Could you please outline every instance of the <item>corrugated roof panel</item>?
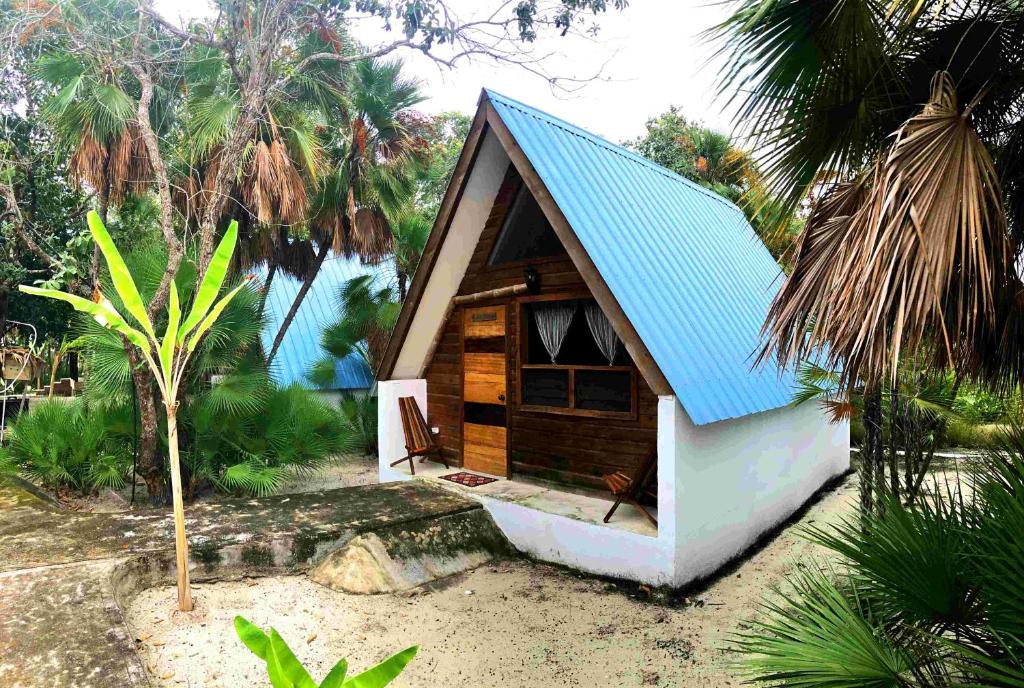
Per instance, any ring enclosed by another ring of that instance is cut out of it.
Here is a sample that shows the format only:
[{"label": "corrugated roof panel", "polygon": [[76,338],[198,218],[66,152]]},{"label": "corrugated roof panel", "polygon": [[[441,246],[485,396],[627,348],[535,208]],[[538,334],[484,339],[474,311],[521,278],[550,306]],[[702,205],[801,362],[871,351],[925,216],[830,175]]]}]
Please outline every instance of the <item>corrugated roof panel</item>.
[{"label": "corrugated roof panel", "polygon": [[760,343],[760,330],[771,303],[782,282],[782,272],[735,204],[623,148],[512,99],[487,90],[488,97],[541,178],[693,421],[699,425],[779,408],[791,402],[795,382],[792,370],[780,370],[771,362],[752,370],[754,354]]},{"label": "corrugated roof panel", "polygon": [[[393,277],[393,268],[387,264],[374,267],[364,266],[356,259],[347,259],[329,254],[287,331],[273,363],[271,373],[276,382],[283,385],[297,383],[312,388],[306,376],[314,362],[324,356],[320,343],[322,330],[340,318],[338,296],[341,286],[350,279],[363,274],[374,274],[381,283],[388,283]],[[266,325],[260,337],[265,350],[269,351],[277,332],[302,284],[301,280],[278,272],[273,279],[266,303]],[[372,386],[373,377],[364,359],[358,354],[352,354],[337,362],[334,390],[365,389]],[[266,267],[254,271],[259,278],[266,279]]]}]

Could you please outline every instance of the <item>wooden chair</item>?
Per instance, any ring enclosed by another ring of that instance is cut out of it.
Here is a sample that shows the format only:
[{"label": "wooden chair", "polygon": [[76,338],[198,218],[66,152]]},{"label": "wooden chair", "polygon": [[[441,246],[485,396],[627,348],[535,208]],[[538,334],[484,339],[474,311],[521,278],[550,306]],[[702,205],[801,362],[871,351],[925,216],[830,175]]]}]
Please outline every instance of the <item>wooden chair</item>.
[{"label": "wooden chair", "polygon": [[604,518],[607,524],[622,502],[628,502],[636,506],[656,528],[657,521],[653,514],[639,501],[646,497],[657,498],[657,484],[652,485],[651,482],[656,475],[657,461],[657,453],[655,449],[647,455],[632,477],[621,472],[617,472],[603,476],[603,480],[611,493],[616,499],[613,505]]},{"label": "wooden chair", "polygon": [[421,463],[432,456],[446,467],[450,468],[438,443],[430,432],[427,424],[414,397],[402,397],[398,399],[405,439],[405,444],[408,455],[390,464],[391,468],[408,459],[411,473],[415,475],[414,457],[420,456]]}]

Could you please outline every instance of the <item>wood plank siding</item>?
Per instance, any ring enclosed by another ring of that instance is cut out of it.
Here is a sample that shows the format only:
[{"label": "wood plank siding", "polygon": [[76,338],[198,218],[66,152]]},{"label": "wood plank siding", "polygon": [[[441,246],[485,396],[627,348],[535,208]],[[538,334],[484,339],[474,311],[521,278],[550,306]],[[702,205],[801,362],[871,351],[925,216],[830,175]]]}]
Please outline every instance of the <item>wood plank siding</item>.
[{"label": "wood plank siding", "polygon": [[[576,484],[601,487],[600,476],[617,470],[629,473],[639,465],[657,440],[657,398],[642,376],[638,375],[636,418],[592,418],[519,409],[516,397],[519,353],[519,310],[513,297],[472,304],[472,308],[511,304],[505,313],[507,383],[504,390],[509,408],[508,444],[512,476],[525,474]],[[459,307],[452,312],[426,371],[428,390],[428,415],[431,425],[440,428],[442,445],[447,458],[455,465],[462,465],[462,416],[463,412],[462,365],[464,346],[462,328],[468,307]],[[467,295],[523,283],[525,262],[491,267],[487,263],[507,210],[522,182],[514,168],[510,166],[457,294]],[[541,295],[570,293],[575,297],[590,295],[583,279],[568,255],[529,261],[540,277]]]}]

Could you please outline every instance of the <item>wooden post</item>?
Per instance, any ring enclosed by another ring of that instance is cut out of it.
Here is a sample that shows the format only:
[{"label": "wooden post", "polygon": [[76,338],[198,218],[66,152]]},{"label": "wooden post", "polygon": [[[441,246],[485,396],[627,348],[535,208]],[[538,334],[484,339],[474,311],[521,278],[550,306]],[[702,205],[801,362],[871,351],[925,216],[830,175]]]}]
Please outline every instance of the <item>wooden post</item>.
[{"label": "wooden post", "polygon": [[178,442],[176,418],[177,402],[169,402],[166,407],[167,413],[168,446],[170,462],[175,535],[178,604],[180,611],[191,611],[194,607],[190,587],[188,567],[188,546],[186,536],[181,480]]}]

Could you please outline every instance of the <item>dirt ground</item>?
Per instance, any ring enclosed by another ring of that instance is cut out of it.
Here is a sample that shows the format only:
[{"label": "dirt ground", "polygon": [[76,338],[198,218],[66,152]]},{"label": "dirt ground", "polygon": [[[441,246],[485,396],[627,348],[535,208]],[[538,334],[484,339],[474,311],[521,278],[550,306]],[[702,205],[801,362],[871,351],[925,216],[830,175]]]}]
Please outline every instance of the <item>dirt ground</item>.
[{"label": "dirt ground", "polygon": [[[824,553],[798,536],[799,526],[791,526],[752,556],[679,604],[651,603],[632,586],[621,586],[529,561],[512,561],[484,567],[411,596],[359,596],[329,591],[299,576],[197,586],[197,611],[187,616],[173,613],[173,589],[152,589],[137,597],[127,615],[143,659],[157,686],[231,687],[268,685],[263,665],[237,640],[231,624],[238,613],[263,627],[275,626],[318,681],[340,657],[347,657],[353,670],[360,670],[411,644],[420,644],[419,655],[393,685],[399,687],[502,687],[536,685],[549,687],[640,686],[718,687],[742,685],[723,648],[730,633],[740,630],[767,593],[796,563]],[[823,524],[852,512],[856,496],[855,482],[849,479],[810,508],[800,519],[800,524]]]},{"label": "dirt ground", "polygon": [[[312,474],[297,477],[286,484],[278,491],[281,493],[294,493],[324,490],[377,483],[377,466],[376,458],[362,455],[352,455],[338,457],[335,462]],[[52,495],[63,507],[76,511],[99,513],[117,513],[130,509],[131,489],[130,485],[118,490],[102,489],[91,495],[83,496],[73,491],[62,491]],[[136,504],[147,505],[145,484],[140,480],[136,486]],[[199,501],[214,501],[222,496],[212,493],[203,497]]]}]

